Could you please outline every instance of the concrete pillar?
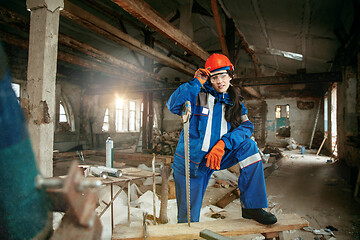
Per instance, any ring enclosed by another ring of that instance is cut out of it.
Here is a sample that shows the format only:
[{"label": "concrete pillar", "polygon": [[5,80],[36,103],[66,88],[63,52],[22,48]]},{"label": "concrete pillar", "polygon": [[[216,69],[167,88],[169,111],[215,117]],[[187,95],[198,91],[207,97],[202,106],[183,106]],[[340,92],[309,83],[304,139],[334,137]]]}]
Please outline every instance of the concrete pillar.
[{"label": "concrete pillar", "polygon": [[29,47],[29,53],[27,77],[27,90],[29,95],[28,114],[27,118],[30,136],[39,171],[46,177],[51,177],[53,174],[53,147],[54,133],[55,111],[55,103],[56,101],[55,92],[57,57],[58,41],[59,17],[59,11],[64,8],[64,0],[26,0],[27,10],[31,11],[30,20]]}]

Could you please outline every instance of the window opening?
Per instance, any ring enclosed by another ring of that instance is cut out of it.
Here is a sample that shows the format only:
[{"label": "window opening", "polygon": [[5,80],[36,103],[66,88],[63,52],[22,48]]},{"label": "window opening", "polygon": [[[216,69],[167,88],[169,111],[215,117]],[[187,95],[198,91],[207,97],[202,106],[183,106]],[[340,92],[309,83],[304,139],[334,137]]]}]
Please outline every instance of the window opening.
[{"label": "window opening", "polygon": [[129,104],[129,131],[135,131],[136,117],[136,106],[135,101],[130,101]]},{"label": "window opening", "polygon": [[107,109],[106,108],[105,112],[103,124],[102,129],[103,132],[108,132],[109,130],[109,110]]},{"label": "window opening", "polygon": [[62,122],[68,122],[67,117],[64,106],[63,105],[61,101],[60,102],[59,116],[59,120],[60,124]]},{"label": "window opening", "polygon": [[332,150],[334,155],[337,156],[338,147],[336,146],[338,145],[337,142],[337,85],[335,82],[332,87],[331,94],[331,107],[330,111],[331,111],[330,115],[331,127],[331,142]]},{"label": "window opening", "polygon": [[123,131],[123,115],[124,108],[123,103],[123,99],[119,98],[117,98],[116,101],[116,131]]},{"label": "window opening", "polygon": [[140,117],[140,127],[144,126],[143,125],[143,113],[144,105],[142,101],[141,105],[140,110],[141,108]]},{"label": "window opening", "polygon": [[289,121],[290,113],[290,108],[289,104],[285,105],[277,105],[275,108],[275,112],[276,122],[275,120],[276,126],[276,136],[281,138],[290,137],[290,119]]},{"label": "window opening", "polygon": [[20,84],[15,83],[11,83],[13,89],[15,93],[16,97],[18,100],[19,102],[20,100]]}]

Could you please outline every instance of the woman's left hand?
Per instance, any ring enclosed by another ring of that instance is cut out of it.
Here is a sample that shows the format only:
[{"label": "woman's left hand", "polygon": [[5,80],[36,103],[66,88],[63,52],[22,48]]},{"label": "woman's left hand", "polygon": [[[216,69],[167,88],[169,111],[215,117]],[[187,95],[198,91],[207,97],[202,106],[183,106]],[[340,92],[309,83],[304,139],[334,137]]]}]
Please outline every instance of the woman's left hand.
[{"label": "woman's left hand", "polygon": [[225,143],[223,140],[219,140],[214,146],[211,150],[205,157],[207,160],[206,166],[212,168],[210,169],[219,170],[220,168],[220,166],[221,160],[225,152]]}]

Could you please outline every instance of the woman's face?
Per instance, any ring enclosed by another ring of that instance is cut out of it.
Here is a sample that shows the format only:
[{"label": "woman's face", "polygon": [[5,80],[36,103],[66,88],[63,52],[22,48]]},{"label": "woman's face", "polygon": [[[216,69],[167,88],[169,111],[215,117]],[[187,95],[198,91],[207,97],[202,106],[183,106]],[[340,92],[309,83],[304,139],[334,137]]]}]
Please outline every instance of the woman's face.
[{"label": "woman's face", "polygon": [[224,73],[220,73],[210,77],[210,81],[213,87],[217,92],[222,93],[226,93],[230,85],[231,78],[229,74],[225,72]]}]

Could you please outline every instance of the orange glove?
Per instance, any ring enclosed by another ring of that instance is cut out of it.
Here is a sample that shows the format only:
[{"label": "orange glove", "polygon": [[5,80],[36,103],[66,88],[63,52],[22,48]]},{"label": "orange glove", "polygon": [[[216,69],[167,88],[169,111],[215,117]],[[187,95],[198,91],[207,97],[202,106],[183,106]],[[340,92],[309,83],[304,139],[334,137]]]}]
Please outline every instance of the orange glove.
[{"label": "orange glove", "polygon": [[220,168],[220,166],[221,160],[225,152],[225,143],[223,140],[219,140],[214,146],[211,150],[205,157],[207,160],[206,166],[212,168],[210,169],[219,170]]},{"label": "orange glove", "polygon": [[195,78],[196,78],[202,83],[200,84],[204,84],[207,80],[210,74],[210,70],[209,72],[210,67],[206,68],[208,69],[200,68],[195,72],[194,77]]}]

